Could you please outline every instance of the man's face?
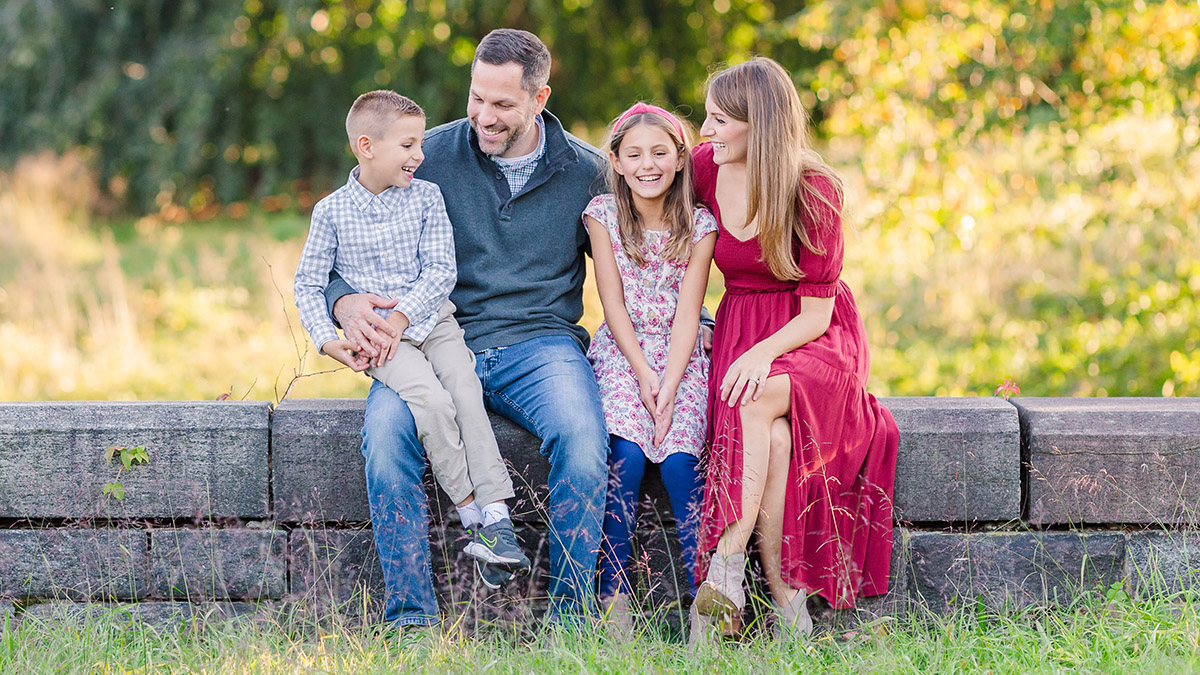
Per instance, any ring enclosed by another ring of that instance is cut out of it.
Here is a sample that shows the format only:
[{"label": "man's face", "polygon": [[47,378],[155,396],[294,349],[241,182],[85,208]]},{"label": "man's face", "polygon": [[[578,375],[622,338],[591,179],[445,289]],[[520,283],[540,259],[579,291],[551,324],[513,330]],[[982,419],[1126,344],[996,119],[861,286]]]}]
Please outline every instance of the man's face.
[{"label": "man's face", "polygon": [[504,157],[519,157],[533,151],[537,143],[537,135],[529,133],[534,124],[534,117],[543,110],[550,91],[548,85],[534,95],[521,87],[522,67],[514,62],[498,65],[477,61],[473,69],[467,111],[469,122],[478,135],[481,150],[488,155]]}]

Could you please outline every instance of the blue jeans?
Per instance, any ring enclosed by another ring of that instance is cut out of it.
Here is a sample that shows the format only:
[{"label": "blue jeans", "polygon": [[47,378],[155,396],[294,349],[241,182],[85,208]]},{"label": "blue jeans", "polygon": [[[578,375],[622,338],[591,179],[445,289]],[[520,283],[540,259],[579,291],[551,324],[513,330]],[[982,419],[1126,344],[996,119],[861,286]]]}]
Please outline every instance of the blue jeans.
[{"label": "blue jeans", "polygon": [[[477,353],[476,372],[482,382],[485,402],[492,409],[542,438],[541,453],[549,459],[550,609],[552,619],[595,611],[594,581],[608,474],[607,463],[608,441],[594,372],[576,341],[566,335],[541,337]],[[437,606],[433,591],[428,551],[427,512],[423,485],[424,456],[408,406],[392,391],[375,382],[368,397],[363,446],[375,539],[387,587],[386,620],[397,624],[430,623],[437,621]]]},{"label": "blue jeans", "polygon": [[426,495],[422,480],[426,467],[425,451],[416,436],[416,425],[407,405],[395,392],[378,381],[373,381],[368,397],[362,433],[366,480],[373,533],[385,583],[385,621],[397,625],[437,625],[440,621],[432,580]]},{"label": "blue jeans", "polygon": [[[603,540],[599,565],[599,593],[601,597],[610,597],[617,593],[631,594],[631,585],[625,572],[625,565],[631,551],[631,541],[637,520],[638,497],[647,462],[647,458],[640,446],[614,434],[611,438],[610,466],[611,470],[603,528]],[[698,469],[698,459],[690,454],[679,452],[667,456],[659,465],[660,475],[671,502],[684,561],[688,574],[688,592],[694,595],[698,514],[703,493],[704,479]]]}]

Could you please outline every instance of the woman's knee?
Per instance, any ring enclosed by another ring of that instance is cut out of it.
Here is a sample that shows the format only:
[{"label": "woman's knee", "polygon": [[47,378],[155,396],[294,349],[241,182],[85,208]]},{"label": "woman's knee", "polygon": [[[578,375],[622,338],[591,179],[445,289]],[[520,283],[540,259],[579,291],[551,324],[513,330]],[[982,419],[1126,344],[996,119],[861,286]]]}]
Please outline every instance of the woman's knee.
[{"label": "woman's knee", "polygon": [[780,417],[775,419],[771,424],[770,435],[770,444],[772,455],[779,453],[790,453],[792,442],[792,431],[788,418],[784,417]]}]

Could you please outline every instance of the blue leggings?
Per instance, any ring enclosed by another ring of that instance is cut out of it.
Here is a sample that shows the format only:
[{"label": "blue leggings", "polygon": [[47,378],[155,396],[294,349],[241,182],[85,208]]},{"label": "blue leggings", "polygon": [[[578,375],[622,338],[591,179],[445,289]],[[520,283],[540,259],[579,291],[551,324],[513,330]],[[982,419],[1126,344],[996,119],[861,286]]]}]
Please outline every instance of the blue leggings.
[{"label": "blue leggings", "polygon": [[[631,593],[631,585],[625,572],[625,564],[630,554],[632,537],[637,519],[638,498],[647,460],[640,446],[614,434],[610,438],[610,474],[599,564],[599,596],[609,597],[617,593]],[[699,472],[697,458],[687,453],[677,452],[667,457],[659,466],[661,478],[670,498],[689,581],[688,592],[693,595],[699,503],[703,494],[703,478]]]}]

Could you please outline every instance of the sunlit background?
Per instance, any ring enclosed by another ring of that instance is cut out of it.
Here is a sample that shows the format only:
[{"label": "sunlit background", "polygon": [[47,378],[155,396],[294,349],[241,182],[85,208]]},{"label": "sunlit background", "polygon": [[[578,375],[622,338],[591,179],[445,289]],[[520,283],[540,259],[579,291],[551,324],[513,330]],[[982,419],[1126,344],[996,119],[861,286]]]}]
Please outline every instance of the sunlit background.
[{"label": "sunlit background", "polygon": [[[577,135],[599,144],[605,123],[638,98],[653,101],[701,122],[704,77],[717,64],[768,54],[789,68],[813,118],[820,149],[847,180],[849,233],[845,270],[867,326],[873,355],[871,389],[880,395],[989,395],[1006,377],[1017,381],[1023,395],[1180,396],[1200,393],[1200,5],[1194,2],[918,0],[821,3],[676,0],[523,2],[281,0],[72,3],[7,0],[0,10],[0,325],[0,399],[213,399],[222,394],[266,400],[289,396],[360,396],[367,390],[366,377],[346,372],[297,377],[334,368],[336,362],[315,355],[297,320],[290,283],[314,201],[341,183],[352,165],[341,122],[356,94],[386,86],[416,98],[434,124],[462,116],[474,46],[492,27],[520,27],[540,34],[555,56],[550,107]],[[594,330],[602,316],[591,284],[584,324]],[[707,301],[714,310],[722,292],[715,273]]]}]

